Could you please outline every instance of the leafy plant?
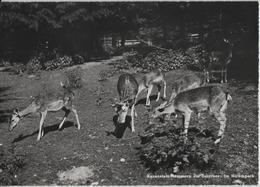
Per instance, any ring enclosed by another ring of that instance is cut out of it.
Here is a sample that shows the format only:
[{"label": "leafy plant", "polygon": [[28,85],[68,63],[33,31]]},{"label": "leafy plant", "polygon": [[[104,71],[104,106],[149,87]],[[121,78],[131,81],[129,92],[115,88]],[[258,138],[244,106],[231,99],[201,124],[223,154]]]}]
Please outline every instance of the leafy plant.
[{"label": "leafy plant", "polygon": [[65,75],[66,79],[65,87],[69,89],[77,89],[82,87],[83,86],[82,79],[82,68],[78,67],[76,68],[75,68],[65,71]]},{"label": "leafy plant", "polygon": [[138,149],[138,154],[140,158],[143,163],[149,170],[154,171],[161,169],[173,168],[174,172],[176,173],[181,170],[183,170],[188,166],[193,165],[200,169],[210,168],[213,165],[214,161],[213,157],[215,153],[215,147],[211,137],[213,137],[210,131],[206,130],[202,131],[196,128],[189,129],[189,134],[188,139],[186,143],[184,143],[184,137],[181,135],[182,129],[173,127],[172,125],[167,125],[155,124],[147,130],[140,136],[142,145]]},{"label": "leafy plant", "polygon": [[25,165],[24,155],[16,155],[13,150],[12,148],[8,148],[3,146],[0,146],[0,171],[1,169],[0,178],[0,185],[16,185],[20,183],[16,177],[16,175]]}]

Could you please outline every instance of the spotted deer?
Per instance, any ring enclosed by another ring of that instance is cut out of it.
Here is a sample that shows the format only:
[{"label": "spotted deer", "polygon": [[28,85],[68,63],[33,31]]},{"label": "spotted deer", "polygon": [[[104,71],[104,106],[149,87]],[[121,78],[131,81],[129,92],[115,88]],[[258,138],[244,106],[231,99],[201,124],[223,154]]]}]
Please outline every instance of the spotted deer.
[{"label": "spotted deer", "polygon": [[164,76],[162,72],[160,70],[156,70],[149,73],[145,74],[139,84],[138,83],[136,79],[133,75],[127,73],[120,76],[118,80],[117,87],[118,92],[120,101],[115,104],[111,105],[116,108],[115,109],[116,112],[118,116],[118,123],[125,123],[126,116],[128,112],[128,111],[131,107],[131,128],[132,132],[135,132],[134,121],[134,117],[138,115],[137,114],[135,108],[135,104],[137,103],[137,99],[139,95],[142,91],[147,90],[146,105],[150,105],[150,99],[149,97],[155,84],[158,88],[157,102],[160,98],[160,94],[161,86],[160,84],[163,83],[164,87],[164,97],[166,97],[166,81],[164,80]]},{"label": "spotted deer", "polygon": [[118,116],[117,122],[123,124],[121,123],[125,123],[126,116],[128,112],[128,111],[131,107],[131,128],[132,132],[135,132],[134,121],[134,115],[136,115],[135,108],[136,98],[138,91],[138,83],[134,76],[130,74],[127,73],[125,74],[120,75],[119,80],[118,78],[117,88],[119,96],[119,102],[116,103],[112,105],[115,109],[116,112]]},{"label": "spotted deer", "polygon": [[154,109],[156,110],[160,110],[158,109],[162,108],[168,103],[172,102],[176,96],[178,94],[181,92],[199,87],[205,85],[206,81],[206,77],[205,74],[193,73],[194,74],[190,74],[182,76],[175,80],[171,85],[172,89],[172,92],[169,100],[164,102],[159,106],[156,108]]},{"label": "spotted deer", "polygon": [[77,112],[73,104],[74,96],[74,94],[72,90],[66,88],[66,87],[62,82],[61,85],[63,88],[61,92],[58,92],[51,97],[46,97],[38,96],[34,98],[30,105],[21,111],[17,110],[19,109],[14,109],[13,113],[12,114],[9,127],[9,131],[12,131],[18,124],[23,117],[25,117],[30,114],[35,113],[40,113],[41,117],[39,126],[39,130],[37,140],[38,141],[42,138],[44,134],[43,125],[48,112],[53,112],[57,111],[62,110],[66,113],[65,114],[62,121],[59,126],[59,129],[61,129],[71,110],[73,112],[76,118],[78,130],[81,126],[79,121]]},{"label": "spotted deer", "polygon": [[187,136],[188,129],[190,121],[191,115],[194,111],[196,113],[198,112],[207,111],[215,117],[220,124],[220,128],[218,133],[218,137],[215,141],[215,144],[219,143],[223,136],[226,125],[226,114],[227,104],[232,98],[230,94],[226,93],[218,86],[205,86],[185,91],[178,94],[173,101],[168,103],[162,108],[158,110],[154,110],[150,118],[156,118],[163,114],[174,114],[179,113],[183,116],[184,120],[184,132],[183,134]]},{"label": "spotted deer", "polygon": [[221,73],[221,83],[227,83],[227,69],[232,59],[233,51],[233,43],[228,40],[224,38],[223,40],[224,44],[221,49],[211,51],[209,55],[209,64],[206,71],[207,73],[207,82],[209,82],[213,75],[213,73]]},{"label": "spotted deer", "polygon": [[140,83],[139,82],[137,97],[138,97],[140,93],[147,90],[146,102],[146,106],[150,106],[150,97],[152,90],[154,86],[157,86],[158,90],[157,97],[156,101],[159,101],[161,92],[161,84],[163,84],[163,97],[165,100],[166,96],[166,83],[164,74],[160,71],[162,70],[154,70],[144,75]]}]

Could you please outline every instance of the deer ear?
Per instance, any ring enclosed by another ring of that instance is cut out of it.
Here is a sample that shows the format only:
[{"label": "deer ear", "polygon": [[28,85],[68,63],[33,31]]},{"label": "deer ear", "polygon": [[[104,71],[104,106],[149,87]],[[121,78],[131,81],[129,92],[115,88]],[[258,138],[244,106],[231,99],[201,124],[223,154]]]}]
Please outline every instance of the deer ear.
[{"label": "deer ear", "polygon": [[16,107],[13,111],[13,113],[18,114],[19,111]]}]

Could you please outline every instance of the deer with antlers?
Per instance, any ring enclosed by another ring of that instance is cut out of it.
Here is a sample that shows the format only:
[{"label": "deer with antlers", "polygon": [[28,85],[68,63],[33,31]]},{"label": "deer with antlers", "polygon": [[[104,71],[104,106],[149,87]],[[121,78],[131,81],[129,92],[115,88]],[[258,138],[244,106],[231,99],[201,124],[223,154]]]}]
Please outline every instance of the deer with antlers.
[{"label": "deer with antlers", "polygon": [[43,127],[44,121],[46,117],[48,112],[55,112],[60,110],[64,110],[65,114],[62,121],[59,126],[59,129],[61,129],[70,112],[72,111],[75,115],[78,129],[80,129],[81,126],[79,121],[77,112],[73,104],[74,96],[74,95],[73,91],[69,89],[62,83],[61,84],[63,90],[62,91],[55,94],[51,97],[50,98],[39,96],[35,97],[28,107],[27,106],[24,110],[20,111],[17,109],[14,110],[12,114],[10,122],[9,131],[12,131],[18,124],[21,119],[26,116],[33,113],[40,113],[41,117],[39,126],[39,130],[37,140],[38,141],[42,138],[44,134]]},{"label": "deer with antlers", "polygon": [[151,115],[151,119],[156,118],[164,114],[174,114],[179,113],[183,116],[184,120],[184,135],[187,136],[191,115],[194,111],[196,113],[198,112],[207,111],[214,115],[214,116],[220,124],[220,128],[218,133],[218,137],[215,141],[215,144],[219,143],[223,136],[226,125],[226,114],[225,114],[227,107],[227,103],[233,98],[229,94],[224,92],[219,86],[206,86],[204,87],[200,87],[182,92],[177,95],[174,100],[166,104],[159,109],[153,111]]}]

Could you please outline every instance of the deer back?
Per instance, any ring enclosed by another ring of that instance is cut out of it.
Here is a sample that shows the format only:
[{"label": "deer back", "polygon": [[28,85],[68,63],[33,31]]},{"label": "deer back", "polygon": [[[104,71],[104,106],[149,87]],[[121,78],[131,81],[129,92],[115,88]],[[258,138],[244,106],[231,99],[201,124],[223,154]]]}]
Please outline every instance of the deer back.
[{"label": "deer back", "polygon": [[163,79],[164,81],[164,74],[160,71],[162,70],[154,70],[150,72],[144,75],[144,76],[141,83],[142,84],[146,87],[147,87],[151,84],[155,84],[161,82]]},{"label": "deer back", "polygon": [[196,88],[201,86],[205,84],[205,78],[201,75],[194,74],[190,74],[180,78],[173,83],[172,86],[172,94],[170,100],[170,101],[174,99],[177,94],[184,91]]},{"label": "deer back", "polygon": [[201,111],[207,110],[209,109],[215,111],[217,111],[227,99],[226,95],[223,91],[219,86],[204,86],[206,87],[201,87],[182,92],[175,97],[174,103],[175,109],[184,112],[182,108],[188,108],[192,110]]},{"label": "deer back", "polygon": [[118,80],[117,87],[120,99],[120,101],[129,100],[130,100],[134,99],[137,93],[138,89],[138,84],[134,76],[130,74],[121,74]]}]

